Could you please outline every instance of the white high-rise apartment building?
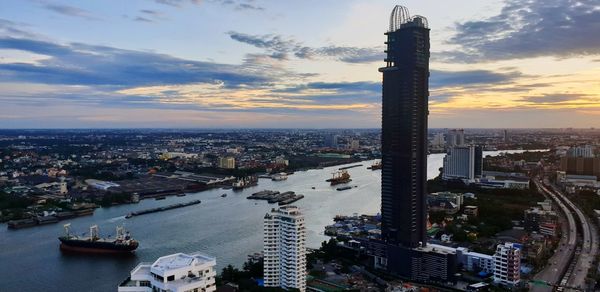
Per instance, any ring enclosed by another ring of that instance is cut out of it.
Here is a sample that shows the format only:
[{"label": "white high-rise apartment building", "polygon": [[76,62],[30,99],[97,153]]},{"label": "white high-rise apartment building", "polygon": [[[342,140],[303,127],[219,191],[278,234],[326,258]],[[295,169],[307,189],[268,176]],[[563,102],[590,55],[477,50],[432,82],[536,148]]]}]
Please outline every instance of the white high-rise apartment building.
[{"label": "white high-rise apartment building", "polygon": [[199,253],[188,254],[179,253],[161,257],[153,263],[140,263],[132,270],[129,278],[119,285],[118,292],[152,292],[156,291],[187,292],[211,292],[216,291],[215,279],[216,275],[214,268],[216,265],[216,259],[212,257]]},{"label": "white high-rise apartment building", "polygon": [[494,259],[494,282],[503,285],[514,286],[520,283],[520,259],[521,249],[518,244],[510,243],[505,243],[503,244],[499,244],[493,257]]},{"label": "white high-rise apartment building", "polygon": [[482,153],[480,148],[472,145],[468,146],[458,146],[449,148],[447,153],[443,161],[443,179],[466,179],[472,181],[477,176],[482,174]]},{"label": "white high-rise apartment building", "polygon": [[306,235],[304,217],[297,207],[293,206],[286,206],[275,209],[265,215],[264,220],[264,287],[296,288],[303,292],[306,291],[306,256],[305,239]]}]

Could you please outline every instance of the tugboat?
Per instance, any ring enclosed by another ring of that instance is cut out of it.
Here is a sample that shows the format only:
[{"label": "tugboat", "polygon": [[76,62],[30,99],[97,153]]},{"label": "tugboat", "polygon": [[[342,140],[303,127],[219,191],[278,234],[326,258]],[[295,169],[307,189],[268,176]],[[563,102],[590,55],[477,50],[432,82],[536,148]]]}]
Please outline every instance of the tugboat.
[{"label": "tugboat", "polygon": [[275,174],[271,176],[272,181],[280,181],[287,180],[288,177],[286,173],[284,172],[280,172],[282,173]]},{"label": "tugboat", "polygon": [[378,170],[382,168],[382,164],[381,161],[378,161],[374,163],[370,166],[366,168],[368,169],[373,170]]},{"label": "tugboat", "polygon": [[130,253],[136,250],[139,244],[139,243],[130,236],[129,232],[125,231],[122,226],[116,226],[116,235],[114,239],[108,238],[100,238],[97,224],[90,227],[90,237],[81,237],[71,234],[70,229],[70,223],[64,225],[66,235],[58,238],[61,241],[60,250],[93,253]]},{"label": "tugboat", "polygon": [[332,187],[334,185],[340,184],[347,183],[351,181],[349,173],[345,170],[340,170],[342,171],[339,171],[332,173],[332,177],[331,179],[327,179],[326,181],[331,183]]}]

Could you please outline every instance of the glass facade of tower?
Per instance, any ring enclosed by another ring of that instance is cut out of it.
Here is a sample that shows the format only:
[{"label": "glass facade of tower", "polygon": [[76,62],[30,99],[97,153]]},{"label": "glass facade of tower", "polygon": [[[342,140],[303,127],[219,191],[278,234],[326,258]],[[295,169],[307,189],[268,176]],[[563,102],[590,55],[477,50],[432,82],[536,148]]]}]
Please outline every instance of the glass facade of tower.
[{"label": "glass facade of tower", "polygon": [[416,16],[391,25],[387,34],[386,66],[378,70],[383,73],[382,129],[382,239],[389,244],[411,248],[426,245],[426,237],[427,207],[426,202],[427,155],[428,82],[429,74],[429,31],[425,18]]}]

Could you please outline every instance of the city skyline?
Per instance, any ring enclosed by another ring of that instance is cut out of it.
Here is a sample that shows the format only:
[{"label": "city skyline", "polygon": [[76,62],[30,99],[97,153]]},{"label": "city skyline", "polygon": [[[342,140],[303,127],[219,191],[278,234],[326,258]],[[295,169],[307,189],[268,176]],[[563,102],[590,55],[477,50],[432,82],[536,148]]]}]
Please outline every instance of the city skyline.
[{"label": "city skyline", "polygon": [[[0,96],[3,106],[0,110],[0,128],[333,128],[377,128],[380,124],[380,76],[376,69],[384,63],[383,31],[387,26],[389,9],[396,1],[294,2],[243,1],[141,0],[124,3],[97,1],[80,3],[41,1],[7,1],[0,13]],[[431,127],[521,128],[600,127],[599,42],[592,36],[598,34],[600,8],[591,1],[567,2],[553,1],[511,1],[463,1],[451,7],[440,7],[432,2],[404,1],[415,13],[425,15],[430,19],[432,49],[429,123]]]}]

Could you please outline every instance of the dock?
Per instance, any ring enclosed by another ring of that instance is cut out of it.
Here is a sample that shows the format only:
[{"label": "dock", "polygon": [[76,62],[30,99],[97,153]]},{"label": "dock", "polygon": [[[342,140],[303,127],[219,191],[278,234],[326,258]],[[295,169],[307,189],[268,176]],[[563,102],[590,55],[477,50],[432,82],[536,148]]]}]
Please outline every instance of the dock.
[{"label": "dock", "polygon": [[182,203],[170,205],[167,206],[148,209],[137,211],[132,212],[124,216],[128,219],[132,217],[137,216],[165,211],[180,208],[199,204],[202,202],[199,200],[195,200],[186,203]]},{"label": "dock", "polygon": [[277,203],[280,205],[285,205],[290,204],[304,198],[304,195],[295,194],[293,191],[289,191],[281,193],[277,191],[264,190],[253,194],[247,197],[247,199],[260,200],[266,200],[270,204]]}]

